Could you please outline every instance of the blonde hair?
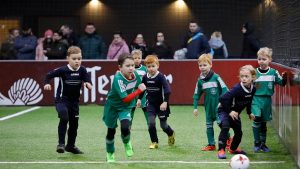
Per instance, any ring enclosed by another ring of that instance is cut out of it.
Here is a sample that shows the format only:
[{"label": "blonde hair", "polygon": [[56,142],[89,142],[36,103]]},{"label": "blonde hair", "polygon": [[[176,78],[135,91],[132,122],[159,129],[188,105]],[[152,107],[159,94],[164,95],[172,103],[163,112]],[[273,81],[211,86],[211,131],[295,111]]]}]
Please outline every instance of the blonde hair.
[{"label": "blonde hair", "polygon": [[198,59],[198,63],[203,62],[208,62],[211,66],[212,64],[212,55],[210,54],[202,54]]},{"label": "blonde hair", "polygon": [[272,59],[273,50],[272,49],[267,47],[263,47],[262,49],[261,47],[257,53],[258,56],[266,56],[270,59]]},{"label": "blonde hair", "polygon": [[77,54],[81,53],[81,49],[79,47],[75,46],[70,46],[67,51],[67,54],[68,58],[71,54]]},{"label": "blonde hair", "polygon": [[246,65],[242,66],[239,70],[240,73],[242,70],[248,70],[252,76],[253,79],[257,78],[256,77],[256,72],[255,68],[251,65]]},{"label": "blonde hair", "polygon": [[222,39],[222,33],[220,31],[216,31],[212,33],[211,37],[216,37],[214,38]]},{"label": "blonde hair", "polygon": [[132,57],[136,56],[137,55],[141,57],[142,57],[142,51],[138,49],[136,49],[131,52]]},{"label": "blonde hair", "polygon": [[153,64],[154,63],[159,66],[159,61],[157,56],[155,55],[149,55],[145,58],[144,63],[145,65],[149,64]]}]

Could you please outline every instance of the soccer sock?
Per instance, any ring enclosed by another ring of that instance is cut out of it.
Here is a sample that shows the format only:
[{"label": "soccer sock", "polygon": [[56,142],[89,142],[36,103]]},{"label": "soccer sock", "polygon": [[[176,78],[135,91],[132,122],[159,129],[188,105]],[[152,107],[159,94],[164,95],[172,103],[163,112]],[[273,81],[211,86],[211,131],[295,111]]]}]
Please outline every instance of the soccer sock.
[{"label": "soccer sock", "polygon": [[258,122],[254,121],[253,124],[252,128],[253,128],[254,143],[256,145],[260,144],[260,140],[261,126],[261,122]]},{"label": "soccer sock", "polygon": [[148,125],[148,113],[146,109],[146,107],[142,108],[142,109],[144,113],[145,118]]},{"label": "soccer sock", "polygon": [[265,122],[261,122],[261,131],[260,140],[262,143],[266,143],[267,131],[267,123]]},{"label": "soccer sock", "polygon": [[65,136],[66,134],[68,121],[60,119],[58,127],[58,132],[59,144],[65,144]]},{"label": "soccer sock", "polygon": [[156,128],[155,126],[150,127],[150,125],[148,129],[151,141],[152,142],[157,142],[158,144],[158,140]]},{"label": "soccer sock", "polygon": [[130,124],[131,122],[127,119],[122,120],[120,121],[121,125],[121,137],[124,144],[128,143],[130,140],[130,128],[129,130]]},{"label": "soccer sock", "polygon": [[125,136],[121,134],[122,142],[125,144],[129,142],[130,140],[130,134],[129,134],[126,136]]},{"label": "soccer sock", "polygon": [[229,129],[230,128],[223,128],[222,126],[221,131],[219,135],[219,137],[218,141],[219,139],[218,143],[219,147],[218,145],[219,149],[218,150],[224,149],[225,151],[226,144],[227,136]]},{"label": "soccer sock", "polygon": [[106,151],[109,153],[114,153],[115,152],[114,141],[115,140],[110,140],[106,139]]},{"label": "soccer sock", "polygon": [[174,132],[172,128],[167,124],[167,120],[165,117],[164,119],[160,119],[160,125],[162,129],[168,136],[172,136]]},{"label": "soccer sock", "polygon": [[214,129],[212,128],[207,128],[206,132],[208,140],[208,144],[211,145],[215,145],[214,134]]}]

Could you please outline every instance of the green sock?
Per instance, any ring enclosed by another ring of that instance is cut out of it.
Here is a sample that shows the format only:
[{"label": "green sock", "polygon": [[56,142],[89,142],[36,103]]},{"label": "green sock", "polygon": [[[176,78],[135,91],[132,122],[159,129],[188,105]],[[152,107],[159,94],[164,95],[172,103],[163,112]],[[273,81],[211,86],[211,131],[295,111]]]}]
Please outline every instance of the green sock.
[{"label": "green sock", "polygon": [[266,122],[262,122],[261,127],[260,141],[263,143],[266,143],[267,131],[267,129]]},{"label": "green sock", "polygon": [[207,129],[206,133],[207,131],[208,144],[211,145],[215,145],[214,134],[214,129],[212,128],[207,128]]},{"label": "green sock", "polygon": [[106,151],[109,153],[114,153],[115,152],[114,141],[115,140],[110,140],[106,139]]},{"label": "green sock", "polygon": [[260,143],[261,138],[260,140],[261,130],[261,123],[259,122],[253,122],[253,127],[252,125],[253,130],[254,142],[254,144]]}]

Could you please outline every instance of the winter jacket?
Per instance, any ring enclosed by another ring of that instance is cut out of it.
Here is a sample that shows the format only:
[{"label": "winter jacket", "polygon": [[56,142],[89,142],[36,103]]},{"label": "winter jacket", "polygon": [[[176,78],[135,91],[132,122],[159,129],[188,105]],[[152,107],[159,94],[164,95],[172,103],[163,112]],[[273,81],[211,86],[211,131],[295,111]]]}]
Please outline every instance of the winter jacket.
[{"label": "winter jacket", "polygon": [[106,57],[105,44],[101,36],[96,33],[92,34],[86,34],[81,37],[79,41],[79,47],[81,48],[82,52],[83,59],[106,59]]},{"label": "winter jacket", "polygon": [[228,53],[226,45],[222,39],[218,38],[216,38],[212,37],[209,41],[209,45],[212,49],[214,53],[213,58],[216,59],[228,58]]},{"label": "winter jacket", "polygon": [[65,59],[67,55],[67,45],[64,43],[60,41],[56,41],[51,44],[49,49],[48,49],[46,54],[45,54],[48,58],[48,60],[55,59]]},{"label": "winter jacket", "polygon": [[173,59],[174,52],[169,45],[165,43],[160,43],[158,41],[153,47],[152,46],[151,53],[157,55],[158,59]]},{"label": "winter jacket", "polygon": [[17,59],[20,60],[34,60],[35,58],[35,52],[37,44],[37,38],[35,36],[31,35],[27,36],[20,36],[16,38],[14,45],[14,47],[17,51]]},{"label": "winter jacket", "polygon": [[129,53],[129,48],[125,41],[124,40],[120,43],[116,43],[112,42],[109,47],[107,57],[107,59],[112,60],[117,60],[122,53]]},{"label": "winter jacket", "polygon": [[246,29],[246,33],[243,34],[243,46],[242,51],[241,58],[255,58],[257,57],[257,53],[260,47],[260,43],[258,39],[254,36],[254,32],[255,28],[253,24],[249,23],[245,23],[244,26]]},{"label": "winter jacket", "polygon": [[142,52],[142,59],[145,59],[146,57],[149,53],[149,52],[148,48],[146,44],[139,45],[139,44],[133,42],[133,43],[130,44],[130,52],[131,52],[136,49],[143,51]]}]

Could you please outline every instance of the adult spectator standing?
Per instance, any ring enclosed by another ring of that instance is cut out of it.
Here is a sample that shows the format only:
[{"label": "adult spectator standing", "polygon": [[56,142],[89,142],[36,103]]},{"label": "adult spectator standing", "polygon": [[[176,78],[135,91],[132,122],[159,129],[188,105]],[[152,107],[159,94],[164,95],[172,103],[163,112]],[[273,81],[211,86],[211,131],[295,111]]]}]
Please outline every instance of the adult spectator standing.
[{"label": "adult spectator standing", "polygon": [[104,41],[100,35],[98,34],[97,34],[95,26],[93,23],[87,23],[85,27],[85,34],[80,38],[79,43],[79,47],[80,47],[82,51],[83,59],[106,59],[105,45]]},{"label": "adult spectator standing", "polygon": [[107,59],[110,60],[118,60],[119,56],[123,53],[129,53],[129,48],[126,42],[123,38],[122,32],[118,31],[113,33],[113,40],[110,45],[108,50]]},{"label": "adult spectator standing", "polygon": [[34,36],[30,27],[24,26],[22,30],[22,35],[16,38],[14,45],[14,47],[17,51],[17,59],[20,60],[34,60],[35,58],[35,52],[37,44],[37,38]]},{"label": "adult spectator standing", "polygon": [[5,60],[9,60],[16,59],[17,52],[14,48],[15,39],[19,36],[19,30],[16,28],[11,28],[13,29],[9,29],[9,34],[7,39],[3,42],[1,46],[0,59]]},{"label": "adult spectator standing", "polygon": [[152,48],[151,51],[151,53],[157,55],[158,59],[173,59],[173,57],[174,53],[172,49],[168,44],[165,39],[164,33],[159,31],[159,32],[156,33],[155,43]]},{"label": "adult spectator standing", "polygon": [[137,34],[136,35],[133,41],[131,42],[130,47],[130,52],[132,52],[132,51],[137,49],[142,51],[142,58],[145,59],[145,58],[149,53],[148,48],[144,39],[143,34],[139,33]]},{"label": "adult spectator standing", "polygon": [[60,31],[61,31],[63,35],[63,39],[66,39],[68,43],[68,47],[73,46],[77,46],[78,44],[78,37],[73,30],[69,25],[62,25],[60,29]]},{"label": "adult spectator standing", "polygon": [[67,55],[67,48],[68,50],[67,44],[63,38],[62,40],[62,33],[59,31],[54,31],[53,36],[53,41],[49,48],[45,54],[48,58],[49,60],[56,59],[65,59]]},{"label": "adult spectator standing", "polygon": [[260,44],[259,40],[255,37],[254,33],[255,29],[255,27],[252,23],[248,22],[247,22],[242,26],[243,40],[243,45],[242,49],[241,58],[257,58],[257,53],[260,48]]},{"label": "adult spectator standing", "polygon": [[190,21],[189,26],[189,30],[184,38],[184,39],[183,43],[181,47],[184,48],[186,48],[186,53],[185,58],[188,59],[198,59],[198,57],[202,54],[206,53],[210,53],[211,51],[208,41],[206,37],[202,32],[197,22],[193,21]]},{"label": "adult spectator standing", "polygon": [[209,41],[209,44],[211,48],[213,51],[213,59],[221,59],[228,58],[228,53],[227,48],[225,43],[222,39],[222,33],[218,31],[216,31],[212,33],[211,38]]},{"label": "adult spectator standing", "polygon": [[45,31],[44,36],[44,37],[39,38],[37,42],[38,44],[36,48],[36,55],[35,60],[47,60],[47,58],[45,54],[50,48],[51,45],[53,41],[53,31],[50,29],[49,29]]}]

